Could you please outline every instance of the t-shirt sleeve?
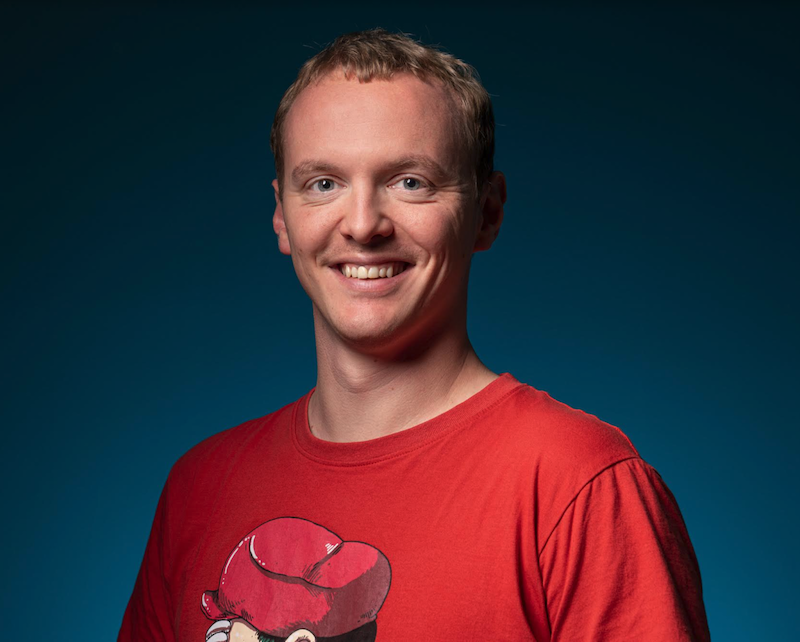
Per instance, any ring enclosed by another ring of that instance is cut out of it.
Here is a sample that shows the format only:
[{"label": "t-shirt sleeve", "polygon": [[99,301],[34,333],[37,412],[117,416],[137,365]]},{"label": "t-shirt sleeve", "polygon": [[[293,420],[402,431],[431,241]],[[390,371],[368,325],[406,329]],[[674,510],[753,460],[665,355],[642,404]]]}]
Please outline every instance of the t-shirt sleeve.
[{"label": "t-shirt sleeve", "polygon": [[157,508],[150,535],[133,592],[124,614],[117,642],[173,642],[175,638],[172,625],[172,616],[171,597],[165,573],[169,563],[168,529],[166,517],[169,491],[167,485],[162,492]]},{"label": "t-shirt sleeve", "polygon": [[607,468],[583,487],[567,508],[539,554],[553,642],[647,640],[651,642],[705,641],[710,639],[702,597],[700,571],[686,528],[675,499],[656,471],[639,458],[631,458]]}]

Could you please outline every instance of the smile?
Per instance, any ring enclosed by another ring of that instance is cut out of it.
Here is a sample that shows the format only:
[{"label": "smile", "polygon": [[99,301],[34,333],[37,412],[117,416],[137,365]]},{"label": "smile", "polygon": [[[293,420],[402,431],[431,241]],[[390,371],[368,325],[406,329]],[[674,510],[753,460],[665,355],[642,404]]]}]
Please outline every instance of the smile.
[{"label": "smile", "polygon": [[342,274],[346,277],[360,279],[368,279],[391,278],[403,272],[407,264],[402,262],[394,262],[380,265],[373,265],[341,264],[338,266]]}]

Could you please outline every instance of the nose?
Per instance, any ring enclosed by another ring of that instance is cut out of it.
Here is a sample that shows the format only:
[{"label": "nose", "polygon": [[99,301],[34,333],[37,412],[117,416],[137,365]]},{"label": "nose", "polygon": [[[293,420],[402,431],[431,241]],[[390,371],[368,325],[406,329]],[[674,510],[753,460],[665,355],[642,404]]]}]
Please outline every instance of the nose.
[{"label": "nose", "polygon": [[384,210],[385,204],[381,198],[378,190],[368,186],[354,186],[348,200],[343,204],[346,209],[341,220],[339,230],[342,235],[362,245],[367,245],[383,238],[387,238],[393,234],[393,224]]}]

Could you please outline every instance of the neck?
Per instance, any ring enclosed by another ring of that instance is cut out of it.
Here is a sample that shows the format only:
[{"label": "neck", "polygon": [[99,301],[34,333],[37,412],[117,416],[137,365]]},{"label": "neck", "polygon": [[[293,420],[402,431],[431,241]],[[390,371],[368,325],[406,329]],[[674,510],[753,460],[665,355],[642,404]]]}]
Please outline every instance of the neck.
[{"label": "neck", "polygon": [[314,435],[327,441],[350,442],[369,440],[401,431],[433,418],[466,400],[498,377],[481,363],[470,343],[464,327],[463,332],[452,332],[434,341],[418,354],[406,359],[383,358],[360,352],[337,341],[321,341],[318,332],[317,343],[318,376],[316,389],[309,403],[309,424]]}]

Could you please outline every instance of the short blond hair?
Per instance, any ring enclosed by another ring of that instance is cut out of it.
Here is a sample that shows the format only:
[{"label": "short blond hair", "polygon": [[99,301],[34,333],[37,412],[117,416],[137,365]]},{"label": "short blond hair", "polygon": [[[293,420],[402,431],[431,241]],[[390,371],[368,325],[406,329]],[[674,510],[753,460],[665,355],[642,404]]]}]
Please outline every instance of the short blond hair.
[{"label": "short blond hair", "polygon": [[450,54],[420,43],[405,34],[395,34],[379,28],[342,35],[321,51],[305,62],[292,85],[287,89],[278,107],[272,127],[270,143],[274,158],[278,181],[281,187],[284,173],[283,138],[284,124],[289,111],[302,90],[327,75],[340,69],[348,80],[355,77],[360,82],[368,82],[374,79],[389,80],[397,73],[409,73],[424,81],[439,80],[453,97],[459,110],[459,124],[466,149],[472,158],[476,189],[479,194],[493,169],[494,141],[494,119],[491,100],[473,67]]}]

